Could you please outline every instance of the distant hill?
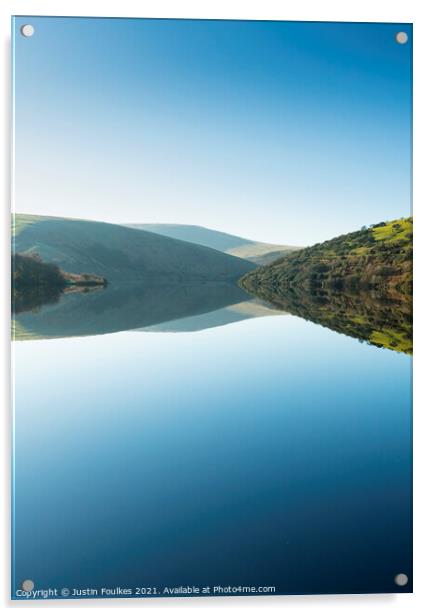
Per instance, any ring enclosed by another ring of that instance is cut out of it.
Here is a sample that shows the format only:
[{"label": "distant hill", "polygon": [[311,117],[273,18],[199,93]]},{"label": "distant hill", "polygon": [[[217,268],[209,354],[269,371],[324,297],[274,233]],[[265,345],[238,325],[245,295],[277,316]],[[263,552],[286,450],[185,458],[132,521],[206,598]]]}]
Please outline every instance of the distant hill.
[{"label": "distant hill", "polygon": [[153,284],[168,284],[175,283],[235,281],[255,267],[253,263],[205,246],[165,236],[141,229],[94,221],[15,214],[13,221],[13,252],[26,254],[37,253],[43,261],[54,264],[64,271],[78,273],[85,272],[105,277],[109,281],[120,281],[124,282],[143,281]]},{"label": "distant hill", "polygon": [[298,249],[298,247],[283,245],[279,245],[254,241],[237,236],[195,225],[167,224],[134,224],[128,226],[160,234],[165,236],[190,242],[215,249],[253,262],[262,265],[267,263],[277,258],[282,254],[287,254]]}]

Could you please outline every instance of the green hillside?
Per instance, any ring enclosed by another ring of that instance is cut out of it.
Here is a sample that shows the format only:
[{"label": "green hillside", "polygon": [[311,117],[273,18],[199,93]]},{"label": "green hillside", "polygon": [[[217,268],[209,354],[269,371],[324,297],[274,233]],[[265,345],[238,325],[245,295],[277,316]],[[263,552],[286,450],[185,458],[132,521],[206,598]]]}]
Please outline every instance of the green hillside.
[{"label": "green hillside", "polygon": [[282,309],[340,332],[367,341],[372,344],[408,353],[412,352],[412,244],[413,222],[411,217],[378,224],[296,252],[267,266],[258,268],[243,277],[239,283],[242,288]]},{"label": "green hillside", "polygon": [[202,282],[235,281],[256,266],[252,263],[207,247],[134,228],[94,221],[15,214],[13,221],[13,252],[24,254],[37,253],[43,261],[56,265],[63,271],[78,273],[87,272],[105,277],[109,281],[144,281],[153,284],[166,284],[186,282]]},{"label": "green hillside", "polygon": [[297,247],[259,242],[196,225],[168,224],[138,224],[129,226],[132,228],[136,228],[160,234],[169,237],[195,243],[204,246],[210,247],[234,256],[249,260],[260,265],[266,264],[280,256],[280,254],[287,254],[298,249]]},{"label": "green hillside", "polygon": [[243,278],[241,284],[253,292],[268,288],[282,292],[289,287],[295,287],[333,289],[384,289],[388,292],[411,293],[412,283],[412,233],[413,225],[412,218],[405,218],[386,223],[380,223],[295,252],[279,259],[267,266],[258,268]]}]

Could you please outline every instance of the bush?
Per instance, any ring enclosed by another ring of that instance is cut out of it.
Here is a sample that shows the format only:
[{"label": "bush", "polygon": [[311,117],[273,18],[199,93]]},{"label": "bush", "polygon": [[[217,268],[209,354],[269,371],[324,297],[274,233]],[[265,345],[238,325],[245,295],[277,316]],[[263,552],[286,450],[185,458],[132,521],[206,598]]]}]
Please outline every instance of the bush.
[{"label": "bush", "polygon": [[61,288],[66,285],[65,279],[59,267],[53,264],[44,263],[41,259],[39,255],[35,254],[27,255],[17,253],[12,255],[12,283],[14,288],[31,287],[42,287]]}]

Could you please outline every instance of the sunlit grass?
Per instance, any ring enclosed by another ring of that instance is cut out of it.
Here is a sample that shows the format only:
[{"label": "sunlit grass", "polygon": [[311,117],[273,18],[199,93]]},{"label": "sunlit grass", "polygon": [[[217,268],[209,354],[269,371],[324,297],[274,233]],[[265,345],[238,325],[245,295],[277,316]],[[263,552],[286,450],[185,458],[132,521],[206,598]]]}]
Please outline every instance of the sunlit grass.
[{"label": "sunlit grass", "polygon": [[369,338],[370,342],[379,346],[408,354],[412,354],[413,351],[411,339],[391,329],[384,329],[372,332]]},{"label": "sunlit grass", "polygon": [[24,228],[46,219],[48,217],[32,215],[24,214],[12,214],[11,231],[12,229],[12,237],[21,232]]},{"label": "sunlit grass", "polygon": [[395,220],[385,224],[384,226],[372,228],[373,236],[376,241],[384,241],[388,243],[408,242],[411,239],[409,234],[413,234],[413,221],[411,217],[408,218]]}]

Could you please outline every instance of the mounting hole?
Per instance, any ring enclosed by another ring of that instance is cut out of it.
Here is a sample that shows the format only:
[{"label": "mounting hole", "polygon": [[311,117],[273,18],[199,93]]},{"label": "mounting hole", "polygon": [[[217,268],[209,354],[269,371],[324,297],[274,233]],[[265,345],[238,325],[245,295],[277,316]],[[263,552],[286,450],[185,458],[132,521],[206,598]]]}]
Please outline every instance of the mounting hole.
[{"label": "mounting hole", "polygon": [[21,34],[25,37],[32,37],[35,31],[34,27],[30,24],[26,24],[21,27]]},{"label": "mounting hole", "polygon": [[397,43],[402,44],[404,44],[408,42],[408,36],[406,32],[402,31],[401,31],[397,33],[395,38],[396,38]]},{"label": "mounting hole", "polygon": [[404,586],[409,582],[408,577],[407,575],[403,573],[400,573],[396,575],[394,579],[396,585],[400,586]]},{"label": "mounting hole", "polygon": [[26,591],[27,592],[31,592],[34,588],[35,585],[32,579],[27,579],[23,581],[21,586],[22,590]]}]

